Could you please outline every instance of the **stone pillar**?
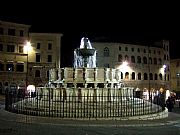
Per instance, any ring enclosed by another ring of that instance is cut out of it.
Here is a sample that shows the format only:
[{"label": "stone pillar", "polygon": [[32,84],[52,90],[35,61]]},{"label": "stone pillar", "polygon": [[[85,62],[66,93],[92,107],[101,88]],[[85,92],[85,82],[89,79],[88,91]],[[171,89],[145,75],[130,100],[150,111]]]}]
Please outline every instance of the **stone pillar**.
[{"label": "stone pillar", "polygon": [[94,68],[94,81],[96,81],[97,75],[97,68]]},{"label": "stone pillar", "polygon": [[87,88],[87,84],[85,82],[84,87],[85,88]]}]

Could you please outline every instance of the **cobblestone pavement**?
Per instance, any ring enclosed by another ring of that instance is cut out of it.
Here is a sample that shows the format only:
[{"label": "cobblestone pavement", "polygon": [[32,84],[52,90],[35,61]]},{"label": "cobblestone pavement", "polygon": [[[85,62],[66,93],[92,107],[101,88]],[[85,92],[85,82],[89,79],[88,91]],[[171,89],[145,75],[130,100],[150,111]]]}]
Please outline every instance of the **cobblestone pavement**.
[{"label": "cobblestone pavement", "polygon": [[168,118],[163,119],[151,120],[120,120],[122,121],[116,120],[87,120],[65,119],[59,118],[43,117],[31,116],[19,114],[8,112],[4,110],[4,96],[0,95],[0,133],[2,135],[12,135],[10,134],[17,135],[37,135],[41,134],[46,135],[55,135],[59,134],[72,135],[70,134],[77,135],[100,135],[98,134],[105,135],[112,135],[121,134],[130,135],[134,134],[139,135],[145,135],[143,134],[150,135],[157,135],[161,134],[166,135],[172,134],[170,135],[180,135],[180,108],[176,105],[172,112],[169,112]]}]

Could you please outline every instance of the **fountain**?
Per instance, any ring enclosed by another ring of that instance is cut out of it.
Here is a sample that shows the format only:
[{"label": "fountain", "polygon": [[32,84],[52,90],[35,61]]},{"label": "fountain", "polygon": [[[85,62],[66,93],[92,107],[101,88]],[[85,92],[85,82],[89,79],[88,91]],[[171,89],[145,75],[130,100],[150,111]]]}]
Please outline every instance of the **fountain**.
[{"label": "fountain", "polygon": [[76,49],[75,48],[74,55],[74,68],[82,68],[80,67],[95,68],[96,66],[96,50],[93,48],[92,47],[90,41],[89,42],[88,38],[82,38],[81,41],[80,48]]},{"label": "fountain", "polygon": [[125,117],[133,117],[133,119],[143,119],[160,118],[167,117],[167,110],[166,112],[158,105],[152,103],[148,101],[142,99],[136,98],[134,92],[134,88],[125,86],[120,78],[120,70],[111,68],[104,68],[96,67],[96,50],[92,47],[90,42],[88,38],[83,37],[81,40],[80,47],[74,50],[74,67],[67,67],[63,68],[51,69],[49,73],[49,83],[44,87],[36,87],[36,97],[29,97],[13,104],[14,110],[19,113],[24,113],[30,111],[32,115],[45,116],[59,117],[64,118],[91,118],[99,119],[104,118],[117,119],[121,119]]}]

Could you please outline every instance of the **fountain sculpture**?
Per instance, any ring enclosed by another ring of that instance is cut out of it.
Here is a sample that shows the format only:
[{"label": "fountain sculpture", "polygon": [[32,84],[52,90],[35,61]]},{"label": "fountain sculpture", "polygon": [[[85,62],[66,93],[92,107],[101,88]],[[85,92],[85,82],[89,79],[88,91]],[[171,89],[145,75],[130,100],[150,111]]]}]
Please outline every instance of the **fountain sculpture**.
[{"label": "fountain sculpture", "polygon": [[[49,78],[50,78],[48,85],[45,87],[36,87],[36,97],[30,97],[14,104],[17,112],[22,113],[22,110],[28,109],[36,115],[44,115],[60,117],[77,118],[103,118],[120,119],[123,117],[128,117],[137,116],[133,119],[146,118],[153,118],[151,117],[158,118],[167,117],[167,113],[165,113],[159,106],[134,96],[134,88],[130,87],[125,87],[122,82],[120,78],[120,69],[106,68],[96,67],[96,51],[91,45],[89,39],[84,37],[81,40],[80,48],[74,49],[74,67],[69,67],[53,69],[50,70]],[[149,117],[141,117],[147,115]]]}]

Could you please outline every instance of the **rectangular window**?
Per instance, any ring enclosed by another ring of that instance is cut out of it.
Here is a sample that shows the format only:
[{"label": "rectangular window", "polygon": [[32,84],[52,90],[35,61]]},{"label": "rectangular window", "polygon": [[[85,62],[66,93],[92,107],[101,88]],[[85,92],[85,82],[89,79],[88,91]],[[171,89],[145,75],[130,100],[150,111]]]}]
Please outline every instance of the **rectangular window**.
[{"label": "rectangular window", "polygon": [[40,55],[41,54],[36,54],[36,62],[40,62],[40,57],[41,59]]},{"label": "rectangular window", "polygon": [[3,44],[0,44],[0,51],[3,51]]},{"label": "rectangular window", "polygon": [[23,46],[19,46],[19,53],[23,53]]},{"label": "rectangular window", "polygon": [[40,49],[40,45],[42,44],[38,43],[37,42],[37,46],[36,49]]},{"label": "rectangular window", "polygon": [[52,55],[48,55],[48,62],[52,62]]},{"label": "rectangular window", "polygon": [[2,63],[0,63],[0,71],[4,71],[4,64]]},{"label": "rectangular window", "polygon": [[13,45],[7,45],[7,52],[14,52],[15,50],[15,46]]},{"label": "rectangular window", "polygon": [[17,63],[16,67],[16,71],[19,72],[23,72],[24,70],[24,64],[22,63]]},{"label": "rectangular window", "polygon": [[52,50],[52,43],[48,43],[48,50]]},{"label": "rectangular window", "polygon": [[125,47],[125,51],[128,51],[128,47]]},{"label": "rectangular window", "polygon": [[154,50],[154,54],[156,54],[156,50]]},{"label": "rectangular window", "polygon": [[8,35],[15,36],[15,29],[8,29]]},{"label": "rectangular window", "polygon": [[134,52],[134,48],[131,48],[132,52]]},{"label": "rectangular window", "polygon": [[49,81],[49,71],[48,69],[46,76],[46,79],[47,77]]},{"label": "rectangular window", "polygon": [[2,28],[0,28],[0,35],[3,35],[4,33],[4,29]]},{"label": "rectangular window", "polygon": [[22,30],[20,30],[20,37],[23,37],[24,35],[24,31]]},{"label": "rectangular window", "polygon": [[8,63],[6,66],[6,71],[14,71],[14,67],[13,63]]}]

